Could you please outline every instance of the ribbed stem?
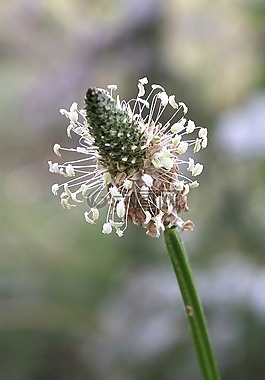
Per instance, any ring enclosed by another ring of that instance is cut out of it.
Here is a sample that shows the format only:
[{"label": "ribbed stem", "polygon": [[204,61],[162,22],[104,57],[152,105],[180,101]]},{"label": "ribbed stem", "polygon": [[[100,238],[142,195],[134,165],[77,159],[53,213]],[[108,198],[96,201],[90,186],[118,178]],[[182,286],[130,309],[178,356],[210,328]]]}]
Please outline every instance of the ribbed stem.
[{"label": "ribbed stem", "polygon": [[212,349],[202,305],[194,282],[190,265],[182,239],[176,229],[166,229],[164,235],[165,241],[171,261],[173,267],[177,278],[188,319],[190,324],[195,349],[201,370],[202,378],[205,380],[221,380]]}]

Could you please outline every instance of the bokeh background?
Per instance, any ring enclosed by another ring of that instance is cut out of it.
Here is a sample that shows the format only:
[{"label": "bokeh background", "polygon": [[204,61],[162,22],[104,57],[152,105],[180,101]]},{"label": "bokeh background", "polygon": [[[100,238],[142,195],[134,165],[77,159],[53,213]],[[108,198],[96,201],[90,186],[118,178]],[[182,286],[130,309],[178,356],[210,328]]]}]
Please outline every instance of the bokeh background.
[{"label": "bokeh background", "polygon": [[200,379],[179,291],[162,240],[147,237],[144,230],[130,225],[123,239],[101,235],[101,223],[91,226],[84,222],[82,205],[71,211],[63,210],[49,188],[58,179],[47,170],[47,160],[56,160],[52,148],[54,143],[69,144],[65,132],[67,122],[58,112],[58,108],[68,108],[74,100],[82,104],[85,91],[90,86],[104,87],[110,83],[118,84],[121,97],[127,99],[136,95],[138,78],[148,76],[150,83],[160,83],[172,94],[189,105],[189,117],[209,129],[209,148],[201,153],[199,159],[206,167],[200,179],[201,187],[191,193],[189,217],[197,224],[195,231],[184,235],[191,262],[205,308],[213,343],[224,380],[265,380],[265,148],[265,3],[261,0],[127,0],[0,0],[0,100],[1,125],[0,252],[0,380],[86,379],[93,380],[175,380]]}]

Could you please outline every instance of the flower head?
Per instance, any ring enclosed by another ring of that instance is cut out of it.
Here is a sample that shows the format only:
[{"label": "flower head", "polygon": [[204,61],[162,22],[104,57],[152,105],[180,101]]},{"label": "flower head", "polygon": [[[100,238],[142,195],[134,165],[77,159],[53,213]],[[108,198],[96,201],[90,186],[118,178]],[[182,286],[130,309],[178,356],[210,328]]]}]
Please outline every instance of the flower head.
[{"label": "flower head", "polygon": [[[175,226],[185,230],[193,229],[193,223],[189,220],[185,222],[180,218],[180,212],[188,210],[187,196],[191,188],[196,188],[199,184],[191,178],[200,175],[204,166],[190,158],[185,158],[188,147],[193,146],[194,153],[207,146],[207,129],[196,126],[192,120],[186,119],[187,107],[183,102],[176,102],[174,94],[169,96],[161,85],[152,85],[149,94],[145,96],[148,82],[147,78],[141,78],[138,83],[138,96],[128,102],[120,101],[119,96],[114,97],[113,93],[118,87],[114,85],[108,86],[108,90],[97,88],[89,88],[86,94],[84,108],[79,110],[77,103],[73,103],[69,111],[61,108],[60,113],[69,119],[67,133],[70,138],[72,133],[79,137],[79,145],[74,148],[63,148],[58,144],[54,144],[54,152],[61,158],[61,150],[79,153],[82,158],[60,164],[49,161],[49,171],[67,178],[66,182],[52,185],[52,192],[56,195],[60,192],[61,203],[64,208],[70,209],[85,200],[89,208],[84,214],[86,222],[93,224],[99,217],[99,210],[108,202],[108,208],[106,218],[102,228],[103,234],[109,234],[114,230],[121,237],[129,221],[147,229],[147,234],[158,237],[165,228]],[[160,121],[166,108],[171,108],[171,116],[164,124]],[[197,132],[196,138],[190,136]],[[183,174],[186,166],[187,175]]]}]

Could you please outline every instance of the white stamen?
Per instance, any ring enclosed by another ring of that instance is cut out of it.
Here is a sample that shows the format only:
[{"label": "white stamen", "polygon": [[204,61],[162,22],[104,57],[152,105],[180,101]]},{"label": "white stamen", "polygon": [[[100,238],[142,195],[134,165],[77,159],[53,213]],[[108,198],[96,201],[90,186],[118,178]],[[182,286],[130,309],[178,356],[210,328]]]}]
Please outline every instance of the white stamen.
[{"label": "white stamen", "polygon": [[105,234],[110,234],[112,231],[112,227],[110,223],[108,222],[106,223],[104,223],[103,226],[102,233]]},{"label": "white stamen", "polygon": [[161,101],[161,105],[164,107],[166,107],[168,103],[169,99],[167,94],[165,93],[167,92],[160,92],[158,95],[158,97]]},{"label": "white stamen", "polygon": [[199,184],[197,181],[194,181],[190,183],[189,186],[191,189],[196,188],[200,185]]},{"label": "white stamen", "polygon": [[141,196],[145,199],[147,199],[149,195],[149,189],[148,187],[143,185],[140,190],[140,192]]},{"label": "white stamen", "polygon": [[169,104],[173,107],[171,108],[177,109],[178,107],[178,105],[175,100],[175,95],[171,95],[170,97],[169,95]]},{"label": "white stamen", "polygon": [[183,141],[178,145],[177,150],[178,154],[181,155],[185,153],[187,151],[188,147],[188,143],[185,141]]},{"label": "white stamen", "polygon": [[181,140],[181,136],[180,135],[176,135],[172,140],[172,143],[174,147],[177,147],[179,144]]},{"label": "white stamen", "polygon": [[99,210],[96,208],[91,208],[92,218],[93,220],[97,220],[99,217]]},{"label": "white stamen", "polygon": [[118,90],[116,89],[118,88],[117,85],[113,84],[112,84],[108,85],[107,84],[107,88],[111,90],[112,91]]},{"label": "white stamen", "polygon": [[205,149],[207,147],[208,141],[207,137],[204,137],[202,141],[202,148]]},{"label": "white stamen", "polygon": [[59,185],[57,183],[53,185],[52,184],[51,190],[54,195],[57,195],[57,193],[59,189]]},{"label": "white stamen", "polygon": [[145,211],[146,218],[144,224],[148,224],[150,221],[152,217],[151,213],[149,211]]},{"label": "white stamen", "polygon": [[186,128],[186,132],[187,134],[192,133],[195,129],[196,126],[195,125],[194,121],[190,120],[189,120]]},{"label": "white stamen", "polygon": [[208,132],[207,129],[208,128],[200,128],[198,135],[200,138],[203,138],[207,137]]},{"label": "white stamen", "polygon": [[119,201],[117,205],[116,210],[117,215],[119,218],[123,218],[125,214],[125,206],[124,201],[123,199]]},{"label": "white stamen", "polygon": [[188,111],[188,108],[185,103],[181,102],[179,102],[179,106],[182,107],[183,107],[183,112],[185,115]]},{"label": "white stamen", "polygon": [[144,174],[142,177],[142,179],[146,185],[147,186],[150,188],[153,186],[153,177],[152,179],[151,175],[147,174]]},{"label": "white stamen", "polygon": [[61,157],[61,153],[59,151],[60,147],[61,148],[60,144],[56,143],[55,145],[54,143],[53,149],[56,155],[60,157]]},{"label": "white stamen", "polygon": [[197,163],[194,167],[192,171],[192,176],[197,176],[201,174],[203,170],[203,165],[199,163]]},{"label": "white stamen", "polygon": [[133,181],[126,179],[124,182],[124,188],[127,190],[131,189],[133,184]]},{"label": "white stamen", "polygon": [[75,172],[73,166],[70,164],[68,164],[65,169],[66,174],[68,177],[72,177],[75,176]]},{"label": "white stamen", "polygon": [[90,218],[89,217],[88,215],[90,214],[86,211],[85,213],[84,211],[84,215],[86,222],[88,222],[90,224],[95,224],[95,221]]},{"label": "white stamen", "polygon": [[197,138],[195,142],[194,148],[193,152],[194,150],[194,153],[196,153],[200,151],[201,147],[201,139]]}]

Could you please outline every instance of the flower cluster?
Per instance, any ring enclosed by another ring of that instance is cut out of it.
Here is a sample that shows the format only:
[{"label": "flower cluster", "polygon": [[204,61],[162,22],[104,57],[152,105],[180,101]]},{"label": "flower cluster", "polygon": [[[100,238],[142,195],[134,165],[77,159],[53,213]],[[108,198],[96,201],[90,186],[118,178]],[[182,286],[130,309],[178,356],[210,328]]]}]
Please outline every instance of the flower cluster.
[{"label": "flower cluster", "polygon": [[[192,145],[194,154],[207,146],[207,129],[196,126],[192,120],[186,119],[187,107],[183,102],[177,102],[174,95],[168,95],[162,86],[153,84],[147,96],[145,87],[148,83],[147,77],[138,81],[138,96],[126,103],[113,95],[117,85],[109,85],[107,90],[96,88],[89,88],[86,94],[84,108],[79,110],[76,102],[72,104],[69,111],[61,108],[60,113],[70,119],[67,131],[68,138],[73,132],[80,139],[76,148],[63,148],[58,144],[54,144],[54,152],[61,158],[61,150],[79,153],[82,158],[60,164],[49,161],[49,171],[67,178],[66,182],[52,185],[52,192],[56,195],[60,192],[61,205],[68,210],[85,200],[89,208],[84,214],[85,220],[93,225],[99,217],[99,210],[108,202],[108,209],[102,232],[109,235],[114,229],[120,238],[130,221],[147,229],[147,234],[158,237],[165,228],[175,226],[185,230],[193,229],[193,222],[181,220],[180,211],[188,211],[187,198],[190,189],[198,187],[199,183],[188,177],[197,177],[203,171],[203,165],[186,156],[187,149]],[[161,117],[167,107],[171,109],[171,115],[165,123],[161,124]],[[182,171],[186,168],[186,173]]]}]

